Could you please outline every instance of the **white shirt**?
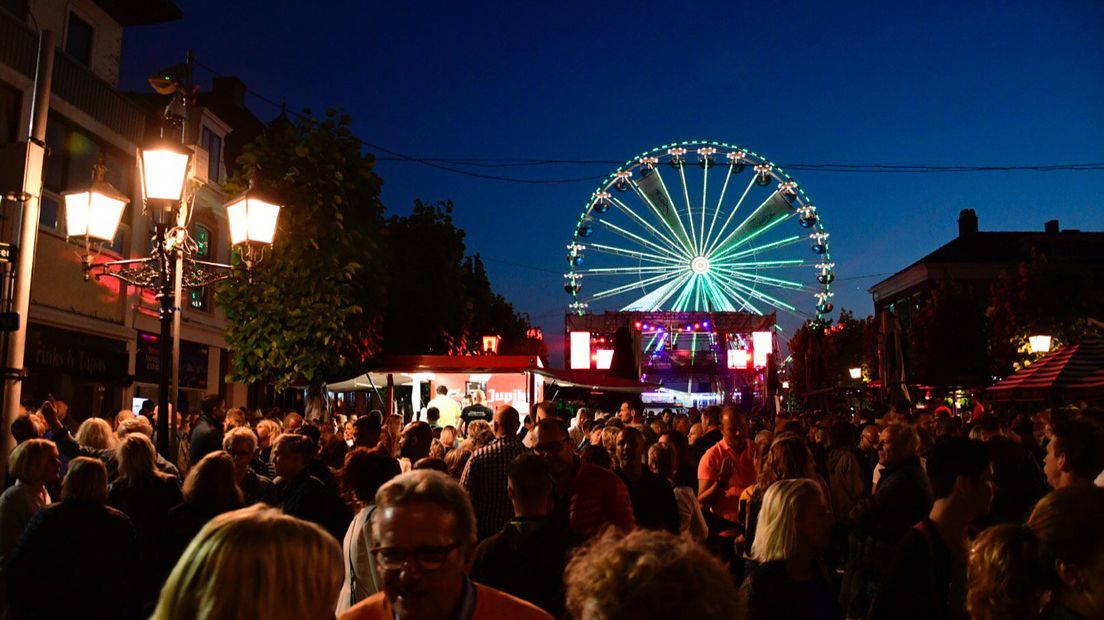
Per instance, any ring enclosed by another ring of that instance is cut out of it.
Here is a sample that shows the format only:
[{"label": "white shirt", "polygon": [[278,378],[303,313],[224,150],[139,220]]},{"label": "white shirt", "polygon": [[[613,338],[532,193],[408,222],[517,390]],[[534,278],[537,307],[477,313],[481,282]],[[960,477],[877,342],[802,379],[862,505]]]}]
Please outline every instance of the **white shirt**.
[{"label": "white shirt", "polygon": [[439,395],[427,404],[427,408],[434,407],[438,409],[439,413],[438,425],[441,427],[449,426],[458,427],[461,410],[459,403],[447,395]]}]

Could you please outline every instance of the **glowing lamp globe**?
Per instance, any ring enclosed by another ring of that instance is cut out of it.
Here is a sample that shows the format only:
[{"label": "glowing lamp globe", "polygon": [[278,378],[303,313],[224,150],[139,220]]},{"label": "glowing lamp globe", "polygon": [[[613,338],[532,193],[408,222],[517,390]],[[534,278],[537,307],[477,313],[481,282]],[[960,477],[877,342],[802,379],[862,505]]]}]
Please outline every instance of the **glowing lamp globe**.
[{"label": "glowing lamp globe", "polygon": [[63,193],[66,211],[67,233],[69,237],[86,237],[109,241],[113,240],[126,206],[131,200],[104,179],[106,168],[101,162],[94,167],[93,181],[87,187]]},{"label": "glowing lamp globe", "polygon": [[281,205],[259,195],[253,190],[249,190],[227,204],[226,209],[230,230],[231,244],[235,246],[243,244],[252,244],[269,245],[273,243],[275,231]]},{"label": "glowing lamp globe", "polygon": [[139,149],[138,158],[140,177],[144,197],[148,200],[178,201],[182,199],[186,179],[193,152],[182,145],[168,141],[159,141],[148,147]]},{"label": "glowing lamp globe", "polygon": [[856,380],[860,379],[862,375],[862,371],[861,367],[853,367],[848,370],[850,378]]},{"label": "glowing lamp globe", "polygon": [[1033,353],[1046,353],[1050,351],[1052,344],[1052,337],[1048,335],[1033,335],[1028,338],[1030,351]]}]

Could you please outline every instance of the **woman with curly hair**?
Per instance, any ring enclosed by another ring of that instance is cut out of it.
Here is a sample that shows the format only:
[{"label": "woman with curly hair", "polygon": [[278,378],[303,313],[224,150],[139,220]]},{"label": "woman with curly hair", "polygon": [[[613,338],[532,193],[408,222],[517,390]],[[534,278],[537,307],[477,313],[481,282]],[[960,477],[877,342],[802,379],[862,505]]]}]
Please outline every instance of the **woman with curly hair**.
[{"label": "woman with curly hair", "polygon": [[[806,440],[801,436],[794,433],[782,432],[772,443],[759,469],[757,482],[747,507],[744,550],[750,550],[754,543],[760,510],[763,504],[765,494],[773,483],[782,480],[805,478],[815,481],[820,487],[825,497],[829,497],[827,486],[817,474],[815,460]],[[753,559],[748,568],[753,568]]]},{"label": "woman with curly hair", "polygon": [[1104,618],[1104,526],[1104,489],[1093,486],[1072,486],[1051,492],[1039,502],[1025,525],[999,525],[985,531],[974,545],[969,558],[967,604],[971,617],[977,620],[1001,620],[1007,618],[1026,620],[1086,620]]},{"label": "woman with curly hair", "polygon": [[740,618],[738,594],[727,568],[698,544],[658,530],[637,530],[623,537],[611,531],[578,551],[569,564],[565,573],[567,610],[575,620],[696,620],[708,618]]}]

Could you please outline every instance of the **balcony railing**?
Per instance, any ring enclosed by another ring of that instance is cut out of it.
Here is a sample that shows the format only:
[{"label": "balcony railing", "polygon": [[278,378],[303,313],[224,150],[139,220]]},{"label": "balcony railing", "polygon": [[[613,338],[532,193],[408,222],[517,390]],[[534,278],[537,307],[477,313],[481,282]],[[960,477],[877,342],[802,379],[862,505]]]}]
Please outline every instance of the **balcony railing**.
[{"label": "balcony railing", "polygon": [[[53,95],[71,104],[110,128],[130,142],[140,143],[144,133],[146,113],[144,109],[121,93],[86,67],[59,50],[55,57],[53,83]],[[8,11],[0,9],[0,62],[30,78],[34,77],[38,40],[37,34]]]}]

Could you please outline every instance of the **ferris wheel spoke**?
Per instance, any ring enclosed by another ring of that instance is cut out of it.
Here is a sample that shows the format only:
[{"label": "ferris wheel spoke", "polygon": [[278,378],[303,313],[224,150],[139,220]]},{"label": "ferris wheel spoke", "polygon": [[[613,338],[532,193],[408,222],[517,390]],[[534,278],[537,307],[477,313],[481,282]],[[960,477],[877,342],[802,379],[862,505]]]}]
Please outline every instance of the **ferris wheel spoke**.
[{"label": "ferris wheel spoke", "polygon": [[[717,220],[720,214],[727,188],[733,175],[732,172],[734,163],[729,163],[729,173],[725,175],[725,178],[709,228],[708,232],[703,243],[703,248],[708,248],[710,243]],[[703,203],[703,213],[704,211],[704,201]]]},{"label": "ferris wheel spoke", "polygon": [[678,166],[679,175],[684,196],[687,208],[687,221],[689,225],[690,234],[690,238],[695,255],[699,253],[700,249],[697,244],[697,236],[695,231],[693,214],[691,202],[689,197],[688,186],[685,173],[685,163]]},{"label": "ferris wheel spoke", "polygon": [[687,307],[687,303],[693,291],[695,282],[695,278],[691,277],[682,288],[677,299],[676,300],[673,307],[675,311],[684,311]]},{"label": "ferris wheel spoke", "polygon": [[710,299],[712,299],[715,306],[721,311],[731,312],[737,310],[729,300],[727,296],[722,293],[718,288],[711,275],[706,274],[704,278],[705,285],[709,292]]},{"label": "ferris wheel spoke", "polygon": [[683,271],[682,267],[668,266],[633,266],[629,267],[606,267],[582,269],[576,269],[574,272],[585,275],[591,274],[596,275],[642,274],[651,274],[664,273],[672,271]]},{"label": "ferris wheel spoke", "polygon": [[694,258],[684,250],[685,249],[674,240],[662,233],[649,222],[616,197],[610,196],[611,202],[623,213],[635,222],[655,235],[655,237],[662,240],[675,252],[683,255],[688,259]]},{"label": "ferris wheel spoke", "polygon": [[743,295],[731,287],[725,279],[715,276],[717,286],[727,294],[741,303],[741,309],[745,308],[758,315],[763,315],[763,312],[754,305]]},{"label": "ferris wheel spoke", "polygon": [[[800,242],[804,237],[795,235],[780,240],[742,250],[734,254],[727,255],[725,260],[733,260],[745,257],[751,255],[777,249],[791,245]],[[802,263],[805,261],[799,261]]]},{"label": "ferris wheel spoke", "polygon": [[670,258],[677,259],[683,258],[677,254],[643,237],[614,224],[605,220],[598,218],[594,218],[596,222],[604,226],[614,232],[628,239],[632,240],[660,253],[669,256]]},{"label": "ferris wheel spoke", "polygon": [[716,246],[711,256],[711,260],[716,260],[730,253],[739,247],[746,244],[780,224],[794,213],[788,202],[782,196],[779,192],[775,191],[751,214],[721,242]]},{"label": "ferris wheel spoke", "polygon": [[[731,210],[720,228],[717,232],[717,237],[713,240],[711,244],[706,246],[706,255],[712,254],[718,241],[723,237],[730,223],[742,204],[749,194],[754,184],[756,178],[753,174],[740,198]],[[720,208],[720,202],[717,207]]]},{"label": "ferris wheel spoke", "polygon": [[709,170],[711,166],[709,161],[703,162],[703,185],[702,196],[701,215],[699,232],[700,232],[699,250],[704,252],[705,246],[705,229],[706,207],[708,192],[708,182]]},{"label": "ferris wheel spoke", "polygon": [[[668,213],[671,209],[670,197],[662,183],[658,186],[651,182],[642,190],[638,182],[630,180],[630,184],[637,196],[647,204],[655,215],[665,226],[670,233],[674,243],[682,248],[682,253],[688,256],[692,255],[692,249],[685,238],[685,230],[681,237],[671,223]],[[645,190],[650,192],[662,206],[662,210]],[[659,175],[658,171],[652,174]]]},{"label": "ferris wheel spoke", "polygon": [[598,292],[591,296],[589,300],[598,300],[621,294],[634,289],[661,282],[668,279],[679,277],[679,272],[673,271],[653,276],[645,279]]},{"label": "ferris wheel spoke", "polygon": [[771,305],[777,308],[792,311],[797,311],[794,306],[756,289],[748,286],[737,279],[732,278],[724,274],[718,276],[735,288],[745,293],[749,296]]},{"label": "ferris wheel spoke", "polygon": [[673,200],[661,173],[658,168],[654,168],[648,175],[633,183],[643,197],[655,210],[657,215],[668,227],[677,240],[685,247],[688,254],[693,255],[695,251],[694,245],[687,233],[678,209]]},{"label": "ferris wheel spoke", "polygon": [[584,246],[588,249],[617,256],[636,259],[649,262],[674,266],[677,265],[681,266],[685,264],[685,260],[678,260],[665,256],[642,251],[629,249],[597,243],[588,243]]},{"label": "ferris wheel spoke", "polygon": [[622,308],[622,311],[654,311],[659,309],[675,292],[685,279],[691,276],[687,273],[683,273],[680,277],[665,284]]},{"label": "ferris wheel spoke", "polygon": [[731,269],[768,269],[791,268],[801,266],[806,264],[803,259],[788,259],[784,260],[732,262],[722,261],[721,266]]},{"label": "ferris wheel spoke", "polygon": [[720,268],[721,271],[731,277],[752,282],[765,284],[781,288],[792,290],[807,290],[806,286],[800,283],[766,276],[734,270]]}]

